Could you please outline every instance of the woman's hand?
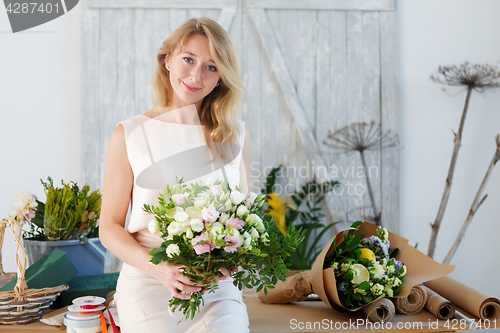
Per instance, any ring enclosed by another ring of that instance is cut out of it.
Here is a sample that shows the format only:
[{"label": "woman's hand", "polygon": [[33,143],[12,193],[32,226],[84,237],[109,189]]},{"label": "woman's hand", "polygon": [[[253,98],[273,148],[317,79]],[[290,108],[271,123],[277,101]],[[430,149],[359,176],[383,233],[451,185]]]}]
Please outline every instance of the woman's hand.
[{"label": "woman's hand", "polygon": [[[160,281],[172,294],[175,297],[181,299],[188,299],[191,297],[191,293],[201,291],[203,288],[196,286],[196,283],[193,283],[190,278],[183,274],[182,268],[186,266],[178,265],[174,265],[167,261],[165,261],[158,265],[151,266],[152,270],[150,273],[153,277]],[[197,271],[196,273],[201,276],[201,272]]]}]

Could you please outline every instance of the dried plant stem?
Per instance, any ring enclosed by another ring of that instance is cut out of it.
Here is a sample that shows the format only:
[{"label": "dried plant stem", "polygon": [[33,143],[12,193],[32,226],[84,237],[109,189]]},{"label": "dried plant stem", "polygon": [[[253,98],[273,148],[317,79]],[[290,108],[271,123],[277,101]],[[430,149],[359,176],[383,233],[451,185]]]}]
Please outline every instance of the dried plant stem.
[{"label": "dried plant stem", "polygon": [[467,91],[467,95],[465,104],[458,132],[455,136],[454,144],[454,148],[451,161],[447,179],[442,199],[435,222],[431,226],[432,230],[429,244],[428,253],[429,257],[433,258],[435,250],[436,245],[437,235],[439,231],[440,225],[444,215],[447,205],[451,189],[455,167],[456,165],[458,154],[462,137],[462,133],[469,104],[472,91],[474,88],[473,86],[469,86]]},{"label": "dried plant stem", "polygon": [[372,206],[375,215],[374,217],[374,221],[376,225],[381,225],[381,212],[378,211],[375,204],[374,197],[369,177],[367,173],[366,174],[367,167],[364,155],[364,151],[360,151],[361,160],[365,171],[365,177],[367,185],[368,191]]},{"label": "dried plant stem", "polygon": [[476,212],[487,197],[487,194],[482,198],[482,194],[491,174],[494,167],[500,158],[500,135],[497,135],[496,140],[496,150],[492,160],[481,184],[474,200],[472,204],[468,215],[458,235],[456,240],[443,262],[443,264],[449,264],[455,253],[465,233],[468,226],[472,220]]}]

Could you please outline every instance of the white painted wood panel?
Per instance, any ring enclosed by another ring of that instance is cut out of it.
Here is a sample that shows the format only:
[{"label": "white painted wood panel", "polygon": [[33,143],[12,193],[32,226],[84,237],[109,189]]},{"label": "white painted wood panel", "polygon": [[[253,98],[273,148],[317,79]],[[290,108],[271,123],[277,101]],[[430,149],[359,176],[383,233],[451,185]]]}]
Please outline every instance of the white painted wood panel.
[{"label": "white painted wood panel", "polygon": [[[323,143],[329,131],[335,131],[354,122],[374,120],[397,134],[399,126],[397,56],[397,18],[393,0],[314,0],[310,1],[258,0],[224,0],[212,1],[196,0],[174,1],[88,0],[83,22],[83,135],[83,180],[94,187],[101,187],[105,155],[110,134],[119,121],[151,109],[151,81],[158,50],[168,34],[187,18],[205,16],[216,20],[230,33],[238,58],[247,95],[241,106],[242,116],[249,129],[252,140],[253,173],[257,178],[253,188],[260,188],[267,172],[281,163],[296,169],[314,166],[316,172],[322,168],[327,180],[335,171],[342,183],[350,182],[351,192],[356,184],[365,186],[365,180],[350,171],[361,165],[358,153],[334,153]],[[399,222],[399,169],[398,150],[367,152],[367,163],[380,167],[380,176],[372,181],[377,208],[383,211],[382,220],[395,232]],[[327,214],[332,222],[345,219],[344,214],[358,207],[371,205],[368,195],[348,195],[345,187],[344,194],[327,196]],[[312,173],[311,168],[306,176],[290,172],[280,185],[290,185],[288,191],[308,180]],[[347,173],[345,180],[341,172]]]}]

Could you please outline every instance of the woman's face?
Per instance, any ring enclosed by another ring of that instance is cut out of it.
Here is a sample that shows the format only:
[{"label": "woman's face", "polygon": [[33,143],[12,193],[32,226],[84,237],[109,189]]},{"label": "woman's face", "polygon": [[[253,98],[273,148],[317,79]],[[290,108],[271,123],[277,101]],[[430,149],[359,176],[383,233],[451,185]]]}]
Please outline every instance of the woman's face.
[{"label": "woman's face", "polygon": [[205,96],[207,96],[216,86],[220,78],[220,76],[209,50],[209,43],[206,37],[199,35],[192,35],[185,43],[182,49],[177,49],[166,57],[165,65],[170,73],[170,82],[173,89],[173,95],[170,105],[175,108],[178,108],[194,104],[199,109]]}]

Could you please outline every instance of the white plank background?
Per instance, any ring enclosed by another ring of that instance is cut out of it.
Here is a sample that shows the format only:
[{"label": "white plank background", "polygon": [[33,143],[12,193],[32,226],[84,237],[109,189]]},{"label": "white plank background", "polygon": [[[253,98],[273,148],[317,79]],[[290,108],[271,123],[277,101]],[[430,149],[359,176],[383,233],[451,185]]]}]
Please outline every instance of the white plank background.
[{"label": "white plank background", "polygon": [[[324,0],[302,1],[268,0],[224,0],[212,1],[196,0],[174,1],[88,0],[83,19],[83,108],[82,112],[83,180],[93,187],[101,187],[108,140],[117,123],[134,115],[143,113],[151,108],[151,78],[156,65],[156,54],[163,40],[186,18],[206,16],[218,21],[229,32],[236,50],[247,96],[242,103],[242,116],[250,131],[252,142],[254,185],[259,189],[268,171],[279,164],[304,170],[309,167],[308,176],[312,177],[311,166],[330,171],[337,167],[341,184],[365,185],[365,180],[351,173],[361,165],[359,154],[334,153],[323,143],[329,131],[335,131],[354,122],[375,122],[383,124],[381,129],[399,133],[398,57],[397,52],[397,19],[394,0]],[[366,152],[367,164],[379,167],[380,175],[371,180],[377,209],[382,210],[382,224],[397,233],[399,222],[399,158],[398,149]],[[360,217],[353,211],[358,207],[371,205],[368,194],[347,196],[345,187],[344,194],[327,196],[325,208],[329,221],[352,220]],[[279,182],[289,190],[309,180],[296,172],[290,172]],[[340,171],[349,173],[345,179]]]}]

